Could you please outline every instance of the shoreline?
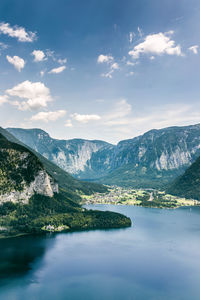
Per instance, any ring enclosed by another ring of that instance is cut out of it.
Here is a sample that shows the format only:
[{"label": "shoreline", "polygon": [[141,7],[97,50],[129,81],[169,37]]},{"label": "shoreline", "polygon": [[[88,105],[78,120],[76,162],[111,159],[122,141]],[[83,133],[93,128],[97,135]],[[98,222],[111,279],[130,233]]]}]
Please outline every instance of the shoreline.
[{"label": "shoreline", "polygon": [[133,206],[147,208],[164,209],[172,210],[174,209],[185,208],[189,208],[200,207],[200,203],[199,205],[182,205],[175,207],[164,207],[152,206],[148,206],[136,204],[129,204],[115,203],[117,204],[113,203],[101,203],[97,202],[95,203],[82,203],[83,207],[85,205],[106,205],[123,206]]}]

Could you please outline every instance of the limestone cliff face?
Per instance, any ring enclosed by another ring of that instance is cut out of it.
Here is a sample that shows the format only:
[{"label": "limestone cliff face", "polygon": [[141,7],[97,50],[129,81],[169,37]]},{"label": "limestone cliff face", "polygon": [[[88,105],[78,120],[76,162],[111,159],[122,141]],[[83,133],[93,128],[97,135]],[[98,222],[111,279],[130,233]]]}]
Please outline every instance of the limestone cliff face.
[{"label": "limestone cliff face", "polygon": [[115,150],[113,162],[113,169],[124,165],[131,164],[133,168],[138,166],[138,165],[147,167],[149,169],[153,169],[159,171],[166,171],[177,170],[180,168],[187,168],[200,154],[200,124],[184,127],[173,127],[157,130],[152,130],[139,137],[133,139],[120,142]]},{"label": "limestone cliff face", "polygon": [[[121,141],[116,145],[112,145],[102,141],[89,141],[80,139],[68,140],[57,140],[52,138],[44,131],[37,129],[30,129],[28,130],[13,128],[7,130],[21,141],[31,147],[50,160],[75,176],[81,179],[93,179],[112,176],[115,171],[115,175],[123,179],[123,176],[136,177],[141,174],[144,176],[148,174],[148,178],[152,172],[162,180],[167,173],[170,173],[170,181],[173,176],[181,174],[184,170],[192,164],[200,154],[200,124],[182,127],[171,127],[158,130],[152,130],[132,139]],[[112,184],[117,183],[113,180]]]},{"label": "limestone cliff face", "polygon": [[65,149],[61,149],[56,153],[52,155],[53,161],[55,163],[70,173],[75,174],[86,171],[87,168],[91,169],[90,159],[91,161],[92,154],[97,152],[104,146],[99,143],[85,140],[79,140],[76,145],[75,141],[71,142],[66,142],[66,147]]},{"label": "limestone cliff face", "polygon": [[59,140],[51,138],[48,134],[42,130],[38,129],[28,129],[10,128],[7,130],[19,140],[44,156],[44,157],[53,162],[66,171],[72,174],[81,179],[85,178],[89,178],[99,174],[99,173],[104,172],[110,165],[110,151],[114,146],[110,144],[103,141],[93,140],[76,139],[66,140]]},{"label": "limestone cliff face", "polygon": [[24,204],[28,204],[30,198],[35,194],[40,194],[46,196],[53,197],[54,193],[58,193],[58,185],[52,181],[51,177],[44,171],[40,171],[36,176],[34,180],[28,186],[24,181],[23,185],[24,185],[23,189],[19,191],[14,188],[13,188],[8,192],[6,192],[2,194],[0,192],[0,203],[11,201],[14,203],[20,202]]},{"label": "limestone cliff face", "polygon": [[7,141],[7,140],[0,135],[0,203],[9,201],[16,202],[28,203],[29,199],[35,194],[39,194],[47,196],[52,197],[54,193],[58,193],[58,185],[54,180],[46,171],[35,155],[21,146]]}]

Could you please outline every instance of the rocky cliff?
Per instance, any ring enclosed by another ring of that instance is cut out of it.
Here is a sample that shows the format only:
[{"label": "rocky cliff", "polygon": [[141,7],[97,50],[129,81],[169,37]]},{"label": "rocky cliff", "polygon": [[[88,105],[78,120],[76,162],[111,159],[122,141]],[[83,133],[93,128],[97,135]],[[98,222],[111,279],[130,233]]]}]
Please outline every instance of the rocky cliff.
[{"label": "rocky cliff", "polygon": [[142,187],[157,187],[172,181],[175,177],[183,173],[196,159],[200,154],[200,124],[195,125],[180,127],[171,127],[158,130],[152,130],[138,137],[120,142],[116,145],[112,145],[102,141],[90,141],[77,139],[73,140],[56,140],[51,138],[48,134],[41,130],[35,129],[25,129],[9,128],[8,131],[14,135],[20,140],[34,149],[58,165],[78,178],[84,179],[97,180],[103,183]]},{"label": "rocky cliff", "polygon": [[[99,155],[103,150],[106,153],[110,151],[114,146],[108,143],[101,141],[96,140],[92,141],[80,139],[64,140],[59,140],[51,138],[48,133],[40,129],[30,129],[10,128],[6,129],[22,142],[41,154],[42,155],[49,160],[53,162],[66,171],[72,174],[81,179],[95,177],[100,175],[96,173],[95,165],[101,174],[101,168],[105,173],[105,169],[102,165],[99,160],[94,162],[94,161]],[[105,159],[103,156],[103,164],[106,165]]]},{"label": "rocky cliff", "polygon": [[58,185],[55,181],[47,172],[34,154],[29,151],[25,148],[21,146],[14,143],[9,142],[4,136],[0,134],[0,203],[10,201],[15,202],[19,202],[28,203],[29,199],[35,194],[38,194],[46,196],[53,197],[54,193],[58,193]]}]

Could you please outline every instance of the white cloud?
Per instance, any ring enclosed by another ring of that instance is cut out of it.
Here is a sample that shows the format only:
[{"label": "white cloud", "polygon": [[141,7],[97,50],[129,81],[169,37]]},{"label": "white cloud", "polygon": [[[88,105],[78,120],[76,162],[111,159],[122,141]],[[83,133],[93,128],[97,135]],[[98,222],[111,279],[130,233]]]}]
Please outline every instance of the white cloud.
[{"label": "white cloud", "polygon": [[146,36],[143,42],[135,46],[133,50],[129,51],[129,55],[133,57],[134,59],[138,59],[139,58],[141,54],[147,54],[160,55],[164,54],[181,56],[182,54],[180,45],[175,45],[175,41],[171,40],[171,36],[173,33],[173,31],[170,31],[166,33],[159,33]]},{"label": "white cloud", "polygon": [[143,32],[141,28],[139,27],[137,28],[139,36],[142,37],[143,36]]},{"label": "white cloud", "polygon": [[8,96],[6,95],[2,95],[4,96],[0,96],[0,106],[3,105],[3,104],[8,102]]},{"label": "white cloud", "polygon": [[7,94],[14,97],[18,97],[22,99],[26,99],[27,100],[21,102],[17,101],[11,102],[9,103],[15,105],[21,110],[35,110],[41,108],[46,107],[48,102],[52,101],[52,97],[51,96],[50,91],[43,83],[39,82],[31,82],[27,80],[15,86],[11,89],[6,90]]},{"label": "white cloud", "polygon": [[46,50],[46,55],[49,57],[51,57],[53,61],[56,61],[55,52],[49,49]]},{"label": "white cloud", "polygon": [[61,64],[62,65],[67,63],[67,59],[66,58],[64,59],[59,59],[57,60],[59,64]]},{"label": "white cloud", "polygon": [[24,59],[20,58],[21,57],[15,56],[11,57],[7,55],[6,57],[9,63],[13,65],[14,65],[14,66],[19,72],[24,68],[25,64],[25,63]]},{"label": "white cloud", "polygon": [[129,35],[129,43],[131,44],[132,43],[135,36],[135,33],[134,32],[130,32]]},{"label": "white cloud", "polygon": [[125,63],[129,66],[134,66],[138,63],[134,62],[128,61]]},{"label": "white cloud", "polygon": [[98,56],[97,62],[100,63],[108,63],[112,62],[114,58],[110,55],[104,55],[102,54]]},{"label": "white cloud", "polygon": [[110,64],[110,70],[107,72],[101,74],[101,77],[110,78],[111,79],[114,72],[114,71],[119,69],[119,67],[118,63],[114,62],[111,66]]},{"label": "white cloud", "polygon": [[1,23],[0,24],[0,34],[5,34],[11,37],[17,38],[19,42],[33,42],[36,38],[36,33],[29,31],[27,32],[24,27],[20,27],[16,25],[13,27],[11,27],[9,23],[5,23],[3,22]]},{"label": "white cloud", "polygon": [[51,74],[57,74],[63,72],[66,68],[66,66],[60,66],[62,67],[54,68],[47,73]]},{"label": "white cloud", "polygon": [[66,59],[68,58],[62,58],[64,59],[58,58],[58,55],[56,55],[55,51],[53,51],[49,49],[47,49],[46,52],[46,56],[51,58],[54,62],[58,62],[61,66],[62,65],[66,64],[68,60]]},{"label": "white cloud", "polygon": [[97,121],[101,119],[102,118],[98,115],[94,114],[81,114],[75,113],[71,115],[72,118],[77,121],[81,123],[88,123],[90,121]]},{"label": "white cloud", "polygon": [[35,50],[31,53],[34,57],[34,61],[37,62],[43,61],[45,58],[45,53],[41,50]]},{"label": "white cloud", "polygon": [[45,73],[45,71],[44,70],[40,71],[41,78],[42,77],[43,77]]},{"label": "white cloud", "polygon": [[101,74],[101,77],[110,78],[111,80],[112,76],[112,75],[114,71],[114,70],[111,70],[111,71],[104,73]]},{"label": "white cloud", "polygon": [[31,121],[42,121],[47,123],[47,122],[51,121],[55,121],[65,116],[66,112],[65,110],[57,110],[59,111],[40,112],[35,115],[31,117]]},{"label": "white cloud", "polygon": [[119,67],[118,63],[113,63],[111,66],[112,71],[113,70],[115,70],[119,69]]},{"label": "white cloud", "polygon": [[198,54],[198,50],[199,46],[197,45],[195,45],[188,48],[188,49],[194,53],[194,54]]},{"label": "white cloud", "polygon": [[65,124],[65,127],[73,127],[72,122],[71,120],[67,120]]},{"label": "white cloud", "polygon": [[108,64],[109,68],[109,70],[108,71],[101,74],[101,77],[109,78],[111,79],[114,72],[114,71],[119,69],[119,64],[115,62],[114,63],[114,58],[110,55],[105,55],[101,54],[101,56],[100,54],[97,60],[98,63],[104,63]]}]

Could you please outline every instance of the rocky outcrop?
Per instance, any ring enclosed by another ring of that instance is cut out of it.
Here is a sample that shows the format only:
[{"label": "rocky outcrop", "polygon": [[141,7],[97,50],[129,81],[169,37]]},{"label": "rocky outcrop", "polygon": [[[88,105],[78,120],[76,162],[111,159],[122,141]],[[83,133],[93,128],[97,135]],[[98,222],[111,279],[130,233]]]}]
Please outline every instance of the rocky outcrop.
[{"label": "rocky outcrop", "polygon": [[28,204],[30,199],[34,194],[38,194],[46,196],[53,197],[54,193],[58,193],[58,184],[54,182],[50,176],[45,172],[47,171],[42,170],[36,175],[34,181],[32,181],[28,186],[24,181],[23,184],[23,189],[19,191],[14,188],[12,189],[7,193],[6,192],[2,194],[0,192],[0,203],[11,201],[11,202],[15,203],[19,202],[24,204]]},{"label": "rocky outcrop", "polygon": [[47,172],[39,161],[35,155],[23,147],[19,145],[9,142],[4,137],[0,135],[0,203],[9,201],[16,202],[28,203],[30,198],[35,194],[38,194],[46,196],[53,197],[54,193],[58,193],[58,185],[55,181]]}]

